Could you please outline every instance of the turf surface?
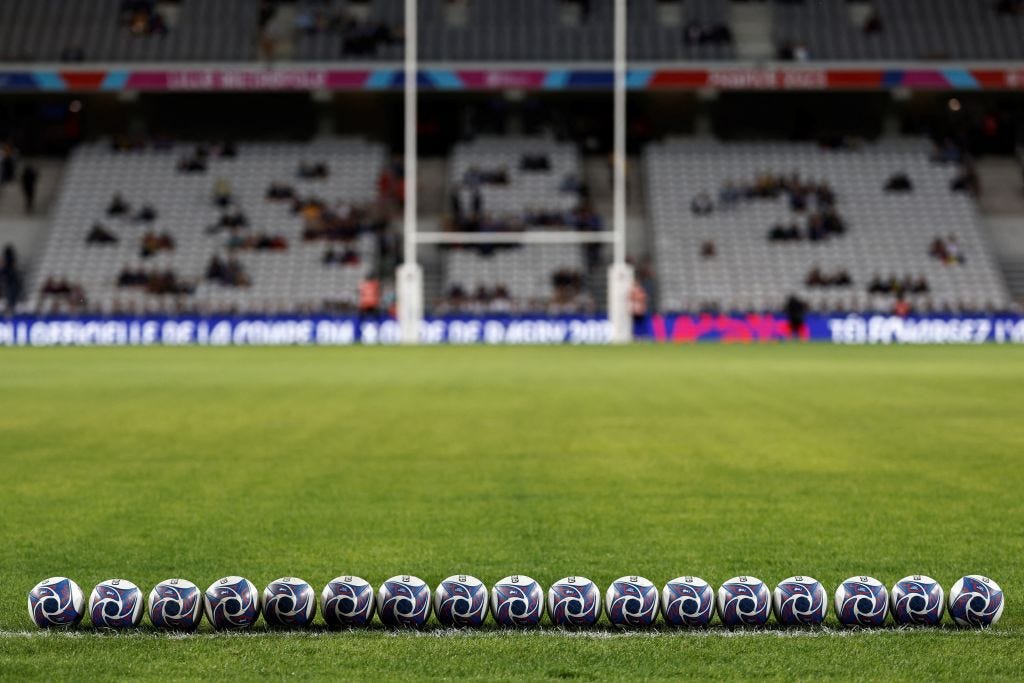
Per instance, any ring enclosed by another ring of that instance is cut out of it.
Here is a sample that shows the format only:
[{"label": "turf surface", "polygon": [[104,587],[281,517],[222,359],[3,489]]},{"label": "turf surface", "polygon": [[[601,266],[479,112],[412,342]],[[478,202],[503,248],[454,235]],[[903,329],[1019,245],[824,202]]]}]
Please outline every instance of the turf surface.
[{"label": "turf surface", "polygon": [[[25,349],[0,352],[0,678],[108,678],[132,675],[175,678],[313,675],[373,678],[409,675],[486,678],[591,677],[1024,679],[1024,504],[1024,350],[1012,348],[847,348],[784,345],[763,347],[215,349]],[[1008,598],[1003,620],[991,631],[919,630],[840,631],[832,620],[820,631],[615,632],[606,627],[576,635],[558,631],[389,633],[379,628],[358,632],[267,633],[261,625],[248,635],[201,634],[180,639],[144,629],[132,635],[97,634],[85,625],[72,634],[35,631],[25,611],[25,594],[40,578],[69,575],[88,593],[98,580],[123,576],[148,589],[159,580],[183,575],[204,587],[220,576],[239,573],[261,586],[280,575],[301,575],[318,589],[333,576],[352,572],[375,583],[398,573],[415,573],[430,583],[462,571],[492,582],[510,573],[529,574],[545,585],[568,574],[585,574],[602,586],[621,575],[639,573],[658,583],[682,574],[698,574],[716,585],[735,574],[753,574],[772,584],[792,574],[813,574],[831,590],[848,575],[871,574],[889,585],[909,573],[928,573],[948,588],[962,573],[983,573],[1000,582]]]}]

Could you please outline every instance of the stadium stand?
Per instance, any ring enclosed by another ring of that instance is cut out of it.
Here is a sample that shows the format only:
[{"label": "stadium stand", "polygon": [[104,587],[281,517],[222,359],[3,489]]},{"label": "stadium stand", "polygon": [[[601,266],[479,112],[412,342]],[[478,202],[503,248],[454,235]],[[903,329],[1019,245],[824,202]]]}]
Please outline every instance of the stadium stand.
[{"label": "stadium stand", "polygon": [[520,312],[562,314],[575,313],[593,313],[596,301],[587,288],[583,248],[575,245],[526,245],[521,247],[500,249],[485,253],[467,249],[449,250],[445,268],[445,300],[436,307],[438,312],[454,314],[492,314]]},{"label": "stadium stand", "polygon": [[482,212],[498,218],[518,218],[531,211],[565,213],[575,210],[581,202],[579,192],[581,168],[579,155],[574,145],[543,137],[481,136],[470,142],[459,143],[454,148],[450,166],[452,187],[458,189],[463,207],[471,207],[474,190],[479,189]]},{"label": "stadium stand", "polygon": [[[301,0],[295,3],[261,3],[256,0],[152,2],[148,0],[77,0],[71,4],[58,0],[8,0],[0,5],[0,57],[3,61],[78,62],[238,62],[273,56],[300,61],[362,61],[393,62],[403,59],[404,0]],[[420,5],[420,59],[427,61],[498,62],[611,61],[613,50],[613,5],[608,0],[460,0],[421,0]],[[659,18],[659,0],[631,1],[631,57],[638,59],[726,59],[733,56],[727,21],[727,3],[717,0],[691,0],[683,4],[682,20],[668,25]],[[265,48],[267,39],[287,49]]]},{"label": "stadium stand", "polygon": [[[582,179],[581,160],[576,146],[546,137],[483,136],[455,145],[450,161],[450,211],[447,229],[465,231],[488,231],[601,229],[601,220],[590,209]],[[444,266],[444,288],[447,299],[441,306],[451,312],[469,312],[490,309],[569,312],[592,309],[594,300],[586,284],[585,248],[576,245],[528,246],[519,249],[484,247],[448,250]],[[556,283],[559,272],[568,281]],[[502,291],[501,297],[493,297],[495,291]]]},{"label": "stadium stand", "polygon": [[[890,140],[853,149],[827,150],[809,143],[730,143],[677,139],[651,145],[646,151],[644,163],[662,310],[778,310],[790,294],[797,294],[821,310],[891,310],[896,302],[891,279],[917,310],[1000,310],[1009,304],[1007,291],[988,248],[973,198],[966,192],[953,192],[951,184],[961,171],[953,165],[932,162],[928,143],[918,140]],[[745,187],[778,183],[767,178],[793,178],[796,173],[802,183],[829,187],[842,225],[841,234],[823,234],[811,241],[808,226],[818,208],[812,191],[803,210],[794,210],[791,196],[777,187],[758,197]],[[795,223],[797,234],[775,241],[767,239],[774,225],[786,230]],[[900,176],[906,176],[913,189],[899,192]],[[927,291],[914,291],[923,279]]]},{"label": "stadium stand", "polygon": [[448,17],[443,2],[426,2],[421,4],[421,59],[441,61],[553,61],[610,60],[612,56],[612,3],[603,1],[567,3],[548,0],[493,0],[485,2],[470,0],[464,6],[464,20],[455,25]]},{"label": "stadium stand", "polygon": [[327,61],[343,59],[375,61],[399,61],[404,55],[402,35],[404,22],[404,0],[375,0],[363,2],[351,2],[304,0],[294,10],[295,45],[294,56],[298,61]]},{"label": "stadium stand", "polygon": [[258,13],[254,0],[219,0],[212,2],[185,0],[178,2],[120,2],[116,0],[6,0],[0,4],[0,57],[5,61],[86,62],[134,62],[179,61],[183,62],[242,61],[255,59]]},{"label": "stadium stand", "polygon": [[[240,146],[235,154],[218,154],[215,148],[201,163],[207,170],[184,172],[183,167],[198,160],[191,147],[114,151],[109,144],[92,143],[79,147],[70,159],[48,239],[24,307],[26,311],[127,313],[195,311],[211,313],[257,310],[271,313],[355,308],[360,282],[375,271],[384,218],[375,217],[347,223],[341,219],[376,203],[378,178],[386,162],[384,146],[356,139],[322,139],[309,144],[255,143]],[[247,227],[231,228],[221,224],[223,218],[240,214],[246,217]],[[293,200],[315,198],[322,199],[325,207],[293,206]],[[329,225],[345,225],[344,235],[312,233],[313,228],[326,231]],[[267,195],[272,184],[279,188],[276,200]],[[117,211],[113,196],[118,195],[126,206]],[[217,195],[230,196],[231,200],[218,207]],[[329,210],[335,223],[321,221]],[[152,209],[152,218],[142,215],[145,206]]]},{"label": "stadium stand", "polygon": [[778,2],[775,7],[774,28],[777,44],[792,57],[816,60],[912,60],[932,59],[1011,60],[1024,58],[1024,12],[1000,11],[1001,4],[1010,9],[1011,3],[1000,3],[981,0],[876,0],[871,3],[851,3],[844,0],[816,0],[804,2]]},{"label": "stadium stand", "polygon": [[629,58],[642,61],[675,60],[724,60],[736,57],[731,33],[729,27],[728,3],[717,0],[695,0],[679,3],[678,21],[666,22],[659,5],[672,4],[657,0],[630,0],[628,5],[629,15],[627,43]]},{"label": "stadium stand", "polygon": [[[307,61],[397,61],[403,58],[404,0],[308,0],[262,3],[257,0],[75,0],[6,0],[0,4],[0,57],[3,61],[80,62],[242,62],[268,57]],[[1024,58],[1024,12],[1019,2],[989,2],[978,0],[876,0],[872,3],[841,0],[774,0],[770,28],[783,59],[816,60],[1011,60]],[[613,49],[613,6],[609,0],[424,0],[420,2],[420,59],[441,62],[546,62],[611,61]],[[727,60],[736,58],[729,0],[629,0],[629,57],[637,61],[696,60]],[[289,47],[284,50],[265,49],[270,40]]]}]

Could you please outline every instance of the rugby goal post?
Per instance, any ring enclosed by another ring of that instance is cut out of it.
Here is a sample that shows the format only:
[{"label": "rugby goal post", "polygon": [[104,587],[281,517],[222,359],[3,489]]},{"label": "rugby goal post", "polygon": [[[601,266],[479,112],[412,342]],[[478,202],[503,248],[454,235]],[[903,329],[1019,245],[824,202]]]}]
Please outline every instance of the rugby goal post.
[{"label": "rugby goal post", "polygon": [[418,102],[418,33],[417,0],[405,0],[404,123],[404,178],[403,261],[396,271],[396,300],[400,337],[403,344],[418,344],[424,313],[423,273],[417,257],[418,244],[446,244],[499,243],[511,244],[612,243],[612,261],[607,273],[607,308],[612,343],[629,343],[633,338],[630,295],[634,282],[634,271],[626,260],[626,0],[615,0],[614,43],[614,139],[613,166],[613,230],[598,232],[554,231],[509,233],[505,232],[458,233],[446,232],[421,232],[417,229],[418,217],[417,175],[418,167],[417,132]]}]

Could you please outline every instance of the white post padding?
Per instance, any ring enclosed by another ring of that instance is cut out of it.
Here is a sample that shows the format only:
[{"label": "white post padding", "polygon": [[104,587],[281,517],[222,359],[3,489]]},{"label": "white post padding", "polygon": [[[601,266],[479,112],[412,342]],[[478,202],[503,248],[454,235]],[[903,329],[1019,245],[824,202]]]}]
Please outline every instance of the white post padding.
[{"label": "white post padding", "polygon": [[418,86],[417,77],[418,65],[417,0],[405,0],[406,33],[404,75],[404,147],[404,190],[403,261],[396,271],[396,300],[401,342],[405,344],[418,344],[420,330],[424,312],[423,271],[417,261],[418,173],[417,123],[418,115],[417,106]]},{"label": "white post padding", "polygon": [[626,82],[627,39],[626,32],[626,0],[615,0],[614,53],[614,142],[613,165],[613,223],[612,262],[608,270],[608,317],[611,327],[613,343],[626,344],[633,340],[632,312],[630,299],[634,280],[633,267],[626,262],[626,150],[626,119],[627,115]]},{"label": "white post padding", "polygon": [[633,341],[633,326],[630,296],[634,281],[634,271],[632,266],[626,263],[613,263],[608,269],[608,315],[612,330],[612,343],[625,344]]},{"label": "white post padding", "polygon": [[397,316],[399,324],[401,341],[404,344],[417,344],[419,340],[420,329],[423,318],[423,274],[422,269],[417,263],[403,263],[397,269],[396,299],[397,303]]}]

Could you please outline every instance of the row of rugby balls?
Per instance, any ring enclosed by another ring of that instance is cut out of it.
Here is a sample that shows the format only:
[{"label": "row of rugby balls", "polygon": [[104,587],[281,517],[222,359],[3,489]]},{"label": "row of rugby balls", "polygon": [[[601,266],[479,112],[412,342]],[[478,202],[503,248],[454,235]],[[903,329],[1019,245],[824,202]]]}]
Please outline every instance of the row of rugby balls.
[{"label": "row of rugby balls", "polygon": [[[269,626],[300,628],[312,625],[318,606],[328,627],[354,627],[368,625],[376,612],[383,624],[393,627],[423,627],[433,610],[440,624],[450,627],[479,627],[490,612],[499,626],[526,627],[538,625],[545,609],[543,588],[524,574],[505,577],[489,590],[480,580],[468,575],[454,575],[439,583],[431,599],[430,587],[418,577],[406,575],[387,579],[376,593],[368,582],[355,576],[340,576],[325,586],[318,601],[311,585],[299,578],[287,577],[271,582],[261,594],[252,582],[236,575],[217,580],[203,593],[190,581],[172,578],[153,587],[148,600],[148,616],[155,627],[189,631],[197,628],[204,614],[215,629],[250,628],[262,613]],[[723,583],[716,595],[708,582],[696,577],[680,577],[667,583],[661,591],[644,577],[628,576],[616,580],[608,589],[602,604],[612,625],[627,627],[653,626],[660,610],[666,623],[673,626],[708,627],[716,609],[722,623],[728,626],[764,626],[773,610],[777,621],[784,626],[812,626],[822,624],[829,606],[823,585],[811,577],[795,576],[779,583],[772,594],[764,581],[743,575]],[[883,626],[890,610],[897,624],[933,625],[940,624],[946,604],[956,625],[980,627],[996,624],[1004,608],[1003,592],[994,581],[979,575],[964,576],[952,586],[947,604],[941,584],[926,576],[916,575],[899,580],[889,592],[882,583],[868,576],[851,577],[840,585],[833,596],[838,622],[848,626]],[[547,611],[553,625],[567,627],[594,626],[603,611],[599,588],[587,578],[570,576],[555,583],[547,592]],[[38,583],[28,594],[28,612],[38,627],[77,625],[84,616],[83,595],[77,583],[65,577],[54,577]],[[128,580],[112,579],[96,585],[87,603],[90,620],[95,627],[124,628],[139,626],[145,606],[141,590]]]}]

